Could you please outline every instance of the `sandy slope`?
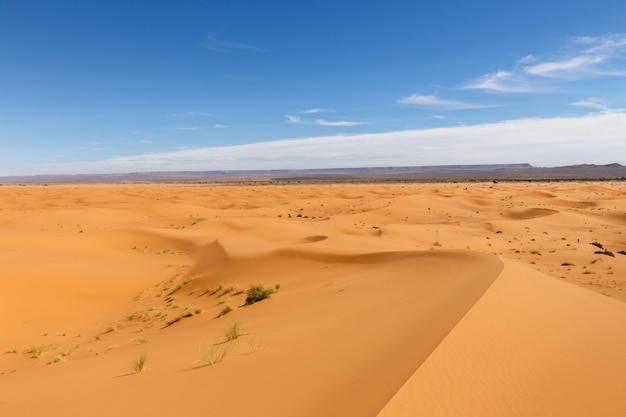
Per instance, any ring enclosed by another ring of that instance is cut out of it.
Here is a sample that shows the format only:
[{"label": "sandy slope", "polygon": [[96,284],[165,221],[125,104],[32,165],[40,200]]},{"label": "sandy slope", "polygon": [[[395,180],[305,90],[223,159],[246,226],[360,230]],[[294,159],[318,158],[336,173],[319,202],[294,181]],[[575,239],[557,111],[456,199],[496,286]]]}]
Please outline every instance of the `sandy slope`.
[{"label": "sandy slope", "polygon": [[560,282],[508,260],[502,275],[386,406],[378,416],[531,416],[623,416],[626,409],[626,363],[623,359],[626,348],[626,304]]},{"label": "sandy slope", "polygon": [[[305,416],[493,415],[620,416],[624,410],[626,327],[626,256],[617,252],[626,250],[626,186],[622,183],[559,183],[551,184],[451,184],[240,186],[107,185],[0,187],[0,416],[98,415],[168,416],[202,412],[212,415]],[[254,284],[280,288],[271,298],[246,307],[243,290]],[[135,375],[132,362],[146,352],[146,370]],[[241,336],[225,342],[225,331],[238,322]],[[222,352],[225,358],[212,366],[207,362]],[[234,310],[217,317],[227,304]],[[604,254],[593,242],[615,255]]]}]

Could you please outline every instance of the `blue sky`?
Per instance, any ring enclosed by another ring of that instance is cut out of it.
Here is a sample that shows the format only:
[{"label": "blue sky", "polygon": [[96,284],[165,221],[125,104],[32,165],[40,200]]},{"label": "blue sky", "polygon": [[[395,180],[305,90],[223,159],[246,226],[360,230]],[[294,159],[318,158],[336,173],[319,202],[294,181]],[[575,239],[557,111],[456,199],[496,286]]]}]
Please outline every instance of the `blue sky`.
[{"label": "blue sky", "polygon": [[619,1],[461,1],[423,2],[390,0],[383,2],[333,1],[63,1],[0,0],[0,175],[178,170],[310,168],[530,162],[538,167],[582,163],[626,163],[626,5]]}]

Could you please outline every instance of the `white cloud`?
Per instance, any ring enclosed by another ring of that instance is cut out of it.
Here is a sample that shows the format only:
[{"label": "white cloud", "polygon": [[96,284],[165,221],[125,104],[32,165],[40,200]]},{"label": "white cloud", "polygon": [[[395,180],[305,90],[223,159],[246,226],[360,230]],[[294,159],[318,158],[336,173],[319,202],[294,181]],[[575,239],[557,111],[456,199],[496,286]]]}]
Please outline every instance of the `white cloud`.
[{"label": "white cloud", "polygon": [[573,38],[557,52],[545,56],[527,55],[516,62],[511,69],[497,71],[493,73],[489,73],[468,82],[462,89],[476,89],[508,93],[527,93],[531,92],[555,90],[555,83],[611,76],[626,76],[626,34],[611,34],[602,36]]},{"label": "white cloud", "polygon": [[314,122],[316,125],[325,126],[342,126],[346,127],[353,126],[357,126],[361,125],[370,124],[369,122],[343,121],[330,121],[323,119],[315,119]]},{"label": "white cloud", "polygon": [[225,147],[199,148],[115,158],[97,162],[69,163],[31,167],[39,173],[92,173],[179,170],[283,169],[382,166],[401,166],[500,163],[530,163],[537,166],[550,166],[580,163],[626,163],[626,143],[623,139],[623,133],[626,129],[626,113],[609,112],[570,118],[532,118],[477,125],[354,135],[338,135],[274,141]]},{"label": "white cloud", "polygon": [[216,124],[215,123],[214,128],[218,129],[227,128],[230,126],[221,124]]},{"label": "white cloud", "polygon": [[311,109],[298,112],[301,114],[316,114],[323,113],[334,112],[334,110],[328,109],[318,108],[315,108]]},{"label": "white cloud", "polygon": [[571,103],[572,106],[586,107],[602,111],[609,111],[611,110],[606,102],[596,97],[591,98]]},{"label": "white cloud", "polygon": [[288,119],[284,122],[292,124],[310,124],[322,126],[348,127],[361,125],[370,124],[370,122],[345,121],[331,121],[323,119],[314,119],[313,121],[307,120],[303,120],[300,116],[288,115],[284,115]]},{"label": "white cloud", "polygon": [[299,124],[305,123],[302,121],[300,116],[287,115],[283,116],[287,118],[286,123]]},{"label": "white cloud", "polygon": [[534,83],[524,77],[522,74],[509,71],[501,70],[494,73],[484,75],[467,83],[462,89],[470,89],[485,90],[494,92],[509,93],[530,93],[544,91],[548,90],[545,85],[534,82]]},{"label": "white cloud", "polygon": [[398,103],[416,105],[425,107],[452,110],[486,108],[491,106],[474,103],[463,102],[455,100],[445,99],[439,98],[433,95],[424,95],[414,94],[412,95],[398,100]]},{"label": "white cloud", "polygon": [[606,57],[600,56],[587,56],[583,55],[559,61],[547,62],[525,67],[524,70],[527,74],[536,76],[561,78],[571,76],[577,78],[581,77],[586,73],[592,74],[597,65],[606,61]]}]

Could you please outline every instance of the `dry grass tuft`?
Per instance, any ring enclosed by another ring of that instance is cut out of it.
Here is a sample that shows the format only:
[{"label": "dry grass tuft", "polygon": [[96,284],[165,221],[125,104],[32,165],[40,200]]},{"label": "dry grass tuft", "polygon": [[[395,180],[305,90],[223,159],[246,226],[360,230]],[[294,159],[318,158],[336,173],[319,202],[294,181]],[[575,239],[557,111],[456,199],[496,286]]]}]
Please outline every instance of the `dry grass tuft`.
[{"label": "dry grass tuft", "polygon": [[132,368],[135,373],[140,373],[144,371],[146,369],[147,355],[147,354],[143,352],[133,361]]}]

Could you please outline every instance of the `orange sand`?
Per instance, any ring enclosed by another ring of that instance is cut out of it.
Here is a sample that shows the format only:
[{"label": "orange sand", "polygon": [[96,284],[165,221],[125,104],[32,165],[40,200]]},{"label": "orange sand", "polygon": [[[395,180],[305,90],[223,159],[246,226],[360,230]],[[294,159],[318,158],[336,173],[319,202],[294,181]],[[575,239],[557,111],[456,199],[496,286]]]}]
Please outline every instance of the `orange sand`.
[{"label": "orange sand", "polygon": [[[0,186],[0,416],[175,416],[191,414],[223,416],[584,416],[623,417],[626,407],[626,254],[626,183],[558,183],[217,186],[191,185],[98,185]],[[279,289],[269,299],[245,306],[245,291],[253,283]],[[226,342],[225,331],[238,322],[240,337]],[[136,373],[132,364],[144,352],[147,357],[144,371]],[[218,317],[227,304],[233,311]]]}]

